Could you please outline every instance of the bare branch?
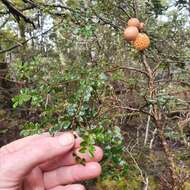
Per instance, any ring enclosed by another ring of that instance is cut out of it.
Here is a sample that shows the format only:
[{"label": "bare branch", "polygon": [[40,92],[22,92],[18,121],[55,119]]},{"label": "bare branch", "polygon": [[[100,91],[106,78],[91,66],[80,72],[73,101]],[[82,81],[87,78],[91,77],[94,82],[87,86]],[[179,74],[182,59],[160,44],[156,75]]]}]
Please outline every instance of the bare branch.
[{"label": "bare branch", "polygon": [[155,117],[150,113],[146,111],[141,108],[136,108],[125,106],[114,106],[114,108],[119,108],[125,110],[127,110],[133,112],[139,112],[143,113],[147,115],[149,115],[153,118]]},{"label": "bare branch", "polygon": [[121,10],[126,14],[128,18],[132,18],[131,17],[125,9],[120,5],[116,7]]},{"label": "bare branch", "polygon": [[11,51],[12,50],[24,45],[25,44],[29,41],[33,39],[39,38],[38,37],[46,34],[52,30],[53,29],[57,27],[62,21],[60,22],[56,25],[53,26],[44,32],[41,33],[35,36],[33,36],[25,41],[17,44],[7,49],[2,50],[1,49],[0,54]]},{"label": "bare branch", "polygon": [[7,8],[10,12],[15,18],[17,21],[18,22],[20,22],[21,17],[26,23],[28,23],[33,24],[31,25],[35,28],[34,22],[29,18],[26,16],[19,10],[14,6],[15,5],[10,2],[11,1],[5,0],[1,0],[2,2]]},{"label": "bare branch", "polygon": [[9,16],[8,18],[6,18],[4,22],[1,24],[0,29],[4,27],[9,20]]},{"label": "bare branch", "polygon": [[121,70],[119,69],[124,70],[129,70],[141,73],[147,76],[149,76],[147,72],[144,71],[137,68],[131,67],[125,67],[119,66],[121,67],[114,67],[111,69],[104,72],[112,72],[117,70]]}]

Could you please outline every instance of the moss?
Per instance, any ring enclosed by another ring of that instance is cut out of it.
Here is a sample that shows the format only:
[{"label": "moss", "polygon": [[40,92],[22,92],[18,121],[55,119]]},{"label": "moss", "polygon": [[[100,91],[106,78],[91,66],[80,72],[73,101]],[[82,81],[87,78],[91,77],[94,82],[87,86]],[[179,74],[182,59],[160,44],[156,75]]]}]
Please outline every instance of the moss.
[{"label": "moss", "polygon": [[0,109],[0,118],[2,118],[6,115],[6,111],[2,109]]},{"label": "moss", "polygon": [[127,190],[127,183],[125,179],[123,178],[124,179],[116,180],[118,181],[111,179],[107,179],[102,181],[98,181],[96,185],[97,190]]},{"label": "moss", "polygon": [[184,185],[184,190],[190,190],[190,182],[186,182]]},{"label": "moss", "polygon": [[149,177],[149,186],[151,190],[157,190],[159,187],[159,182],[154,178],[156,177]]},{"label": "moss", "polygon": [[[97,190],[138,190],[142,188],[142,181],[140,176],[137,176],[127,180],[125,179],[124,178],[117,181],[112,179],[107,179],[102,181],[98,181],[96,185]],[[159,188],[159,184],[157,180],[153,177],[149,177],[149,189],[153,190],[157,190]],[[190,190],[190,189],[186,189],[189,190]]]},{"label": "moss", "polygon": [[142,184],[140,178],[138,179],[139,178],[135,178],[132,180],[128,181],[127,188],[127,189],[132,190],[137,190],[141,189]]}]

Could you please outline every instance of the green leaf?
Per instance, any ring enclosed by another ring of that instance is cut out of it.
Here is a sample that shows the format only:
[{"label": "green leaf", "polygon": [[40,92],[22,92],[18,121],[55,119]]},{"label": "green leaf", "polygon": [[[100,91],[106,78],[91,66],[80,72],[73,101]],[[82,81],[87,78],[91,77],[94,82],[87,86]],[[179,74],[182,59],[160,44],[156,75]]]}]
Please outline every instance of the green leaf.
[{"label": "green leaf", "polygon": [[84,147],[82,147],[79,151],[79,152],[84,153],[86,153],[87,149]]},{"label": "green leaf", "polygon": [[89,153],[92,158],[94,157],[95,147],[92,145],[90,145],[88,149]]}]

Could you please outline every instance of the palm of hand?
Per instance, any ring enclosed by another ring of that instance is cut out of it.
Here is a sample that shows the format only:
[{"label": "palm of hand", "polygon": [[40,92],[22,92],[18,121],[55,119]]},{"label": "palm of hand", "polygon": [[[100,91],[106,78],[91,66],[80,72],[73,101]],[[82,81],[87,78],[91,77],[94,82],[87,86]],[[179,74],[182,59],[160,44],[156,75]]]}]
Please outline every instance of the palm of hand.
[{"label": "palm of hand", "polygon": [[[98,147],[96,147],[95,156],[92,160],[88,153],[84,154],[79,153],[79,141],[70,138],[71,143],[67,143],[69,142],[68,134],[64,135],[64,133],[61,137],[63,140],[68,139],[62,143],[63,146],[56,142],[60,142],[60,137],[34,136],[25,138],[18,141],[12,143],[2,148],[0,154],[0,189],[5,190],[16,190],[20,189],[29,190],[46,190],[44,189],[53,190],[83,190],[84,188],[81,184],[73,184],[73,183],[84,180],[91,179],[100,175],[101,171],[101,167],[97,162],[101,160],[103,155],[102,150]],[[76,163],[75,158],[72,156],[75,151],[79,156],[85,158],[88,163],[84,166]]]}]

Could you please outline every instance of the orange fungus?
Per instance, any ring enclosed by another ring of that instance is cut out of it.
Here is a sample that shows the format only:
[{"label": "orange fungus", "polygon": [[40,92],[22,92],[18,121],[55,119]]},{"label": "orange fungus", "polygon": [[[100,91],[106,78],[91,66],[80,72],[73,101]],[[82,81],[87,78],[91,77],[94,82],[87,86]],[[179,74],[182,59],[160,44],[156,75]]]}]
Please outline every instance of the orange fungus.
[{"label": "orange fungus", "polygon": [[136,27],[132,26],[128,27],[127,27],[124,32],[124,38],[129,41],[134,41],[138,35],[139,33],[138,29]]},{"label": "orange fungus", "polygon": [[140,21],[136,18],[132,18],[128,20],[128,26],[134,26],[138,28],[140,27]]},{"label": "orange fungus", "polygon": [[135,41],[134,40],[134,44],[133,44],[135,48],[139,50],[143,50],[149,47],[150,45],[150,41],[149,37],[145,34],[143,33],[139,33]]}]

